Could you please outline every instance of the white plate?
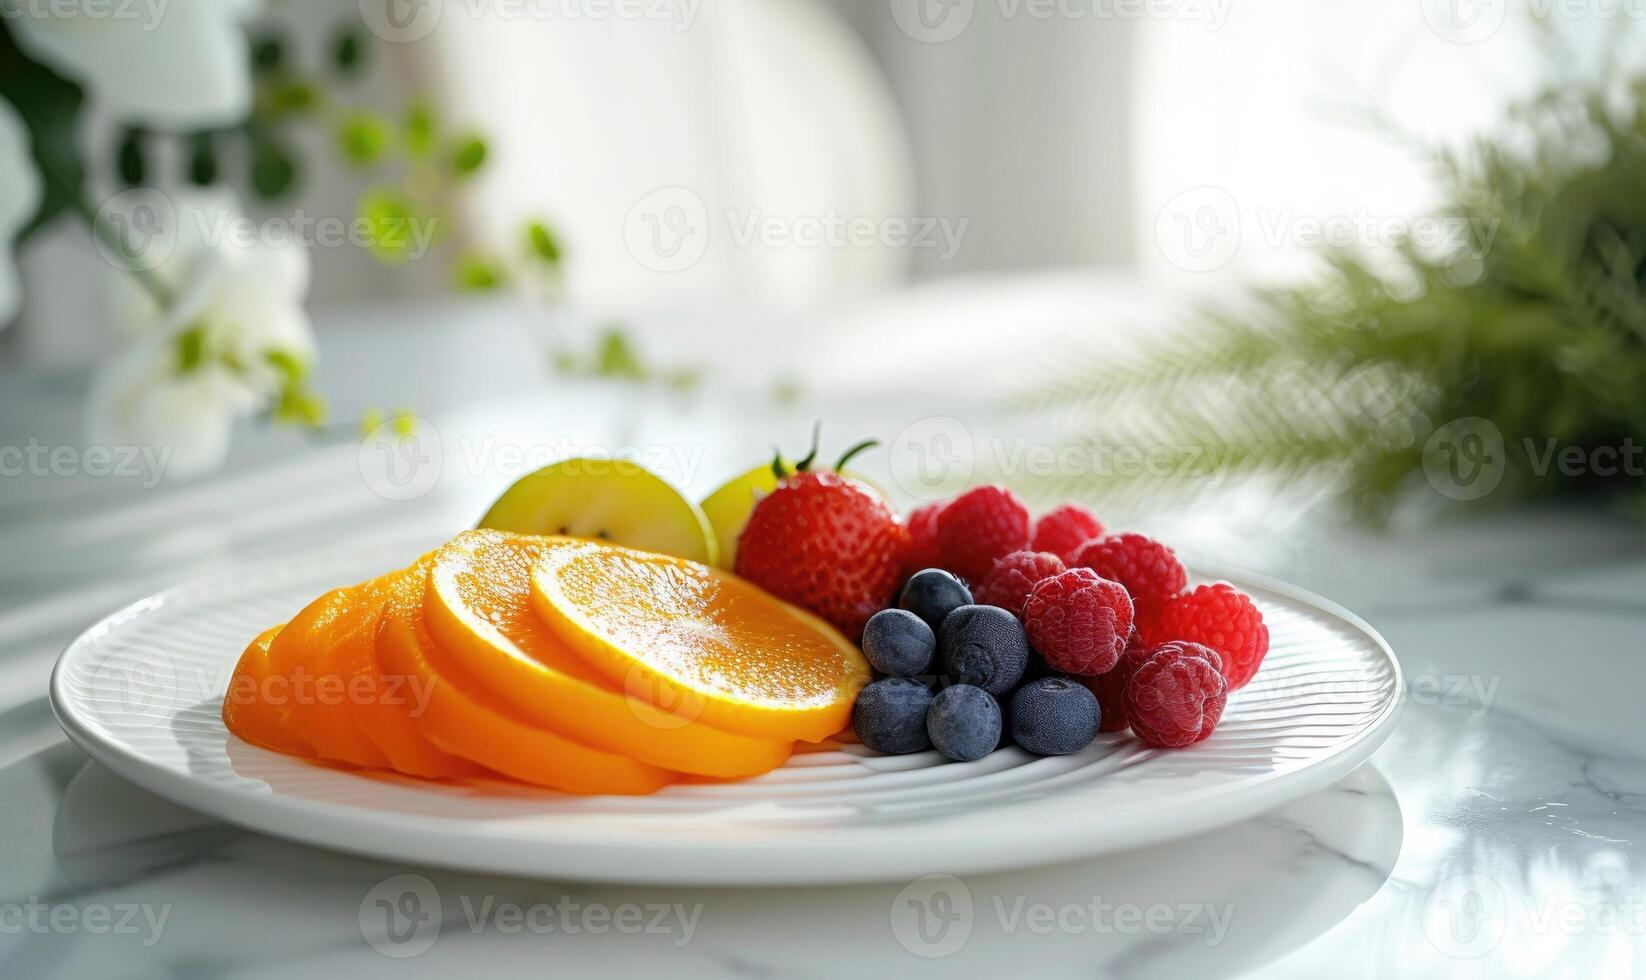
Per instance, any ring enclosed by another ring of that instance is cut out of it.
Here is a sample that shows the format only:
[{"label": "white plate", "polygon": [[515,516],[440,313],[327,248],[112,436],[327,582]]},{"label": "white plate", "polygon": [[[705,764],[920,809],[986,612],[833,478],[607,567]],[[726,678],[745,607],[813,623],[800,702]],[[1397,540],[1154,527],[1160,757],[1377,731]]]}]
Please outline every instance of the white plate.
[{"label": "white plate", "polygon": [[1078,755],[1041,759],[1011,747],[969,764],[948,763],[934,753],[884,758],[855,745],[798,755],[772,774],[734,784],[674,786],[648,797],[574,797],[501,782],[444,784],[323,767],[251,746],[228,734],[218,712],[231,669],[250,638],[326,590],[406,563],[414,551],[326,554],[239,567],[140,601],[108,617],[67,647],[52,676],[51,701],[63,730],[96,760],[152,792],[244,827],[301,842],[410,863],[518,875],[630,882],[780,884],[888,880],[928,874],[985,872],[1136,847],[1236,822],[1325,787],[1361,764],[1391,731],[1402,697],[1399,667],[1386,643],[1353,614],[1291,587],[1247,578],[1235,580],[1260,604],[1272,634],[1271,650],[1257,678],[1231,699],[1218,731],[1206,742],[1185,750],[1147,750],[1126,733],[1106,734]]}]

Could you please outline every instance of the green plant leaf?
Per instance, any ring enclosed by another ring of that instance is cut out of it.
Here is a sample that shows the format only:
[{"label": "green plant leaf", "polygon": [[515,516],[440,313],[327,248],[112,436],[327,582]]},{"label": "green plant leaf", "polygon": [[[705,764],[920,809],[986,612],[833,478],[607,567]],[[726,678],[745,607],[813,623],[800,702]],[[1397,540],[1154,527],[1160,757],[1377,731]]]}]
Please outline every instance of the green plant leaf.
[{"label": "green plant leaf", "polygon": [[413,223],[421,218],[419,210],[410,197],[397,188],[385,184],[367,190],[358,201],[357,208],[359,215],[368,225],[369,250],[379,260],[389,264],[398,264],[409,260],[416,241]]},{"label": "green plant leaf", "polygon": [[499,263],[492,258],[478,253],[468,252],[458,257],[453,268],[453,279],[456,289],[467,292],[483,292],[493,290],[501,286],[507,279],[506,273]]},{"label": "green plant leaf", "polygon": [[66,211],[84,207],[86,173],[79,141],[79,116],[84,102],[81,87],[27,58],[14,44],[10,34],[0,21],[0,92],[22,119],[31,136],[31,153],[43,180],[42,201],[35,215],[18,237],[22,241]]},{"label": "green plant leaf", "polygon": [[272,349],[265,352],[265,359],[280,375],[285,383],[292,385],[301,384],[308,376],[309,366],[307,361],[290,351],[282,349]]},{"label": "green plant leaf", "polygon": [[332,41],[332,65],[340,76],[351,77],[358,75],[365,65],[366,51],[365,39],[361,30],[355,25],[346,23],[335,34]]},{"label": "green plant leaf", "polygon": [[437,129],[436,118],[432,107],[425,99],[416,99],[407,107],[401,127],[402,144],[410,157],[417,160],[427,159],[433,151],[437,141]]},{"label": "green plant leaf", "polygon": [[196,325],[184,330],[177,335],[174,342],[175,358],[175,368],[178,374],[187,374],[199,369],[206,361],[206,334],[204,326]]},{"label": "green plant leaf", "polygon": [[470,136],[460,141],[452,151],[450,160],[453,173],[460,178],[468,177],[479,171],[486,161],[488,150],[486,142],[478,136]]},{"label": "green plant leaf", "polygon": [[281,72],[274,75],[262,86],[259,96],[260,111],[271,120],[289,116],[301,116],[314,112],[323,102],[321,89],[312,81]]},{"label": "green plant leaf", "polygon": [[[1527,447],[1552,446],[1624,456],[1646,442],[1646,197],[1646,76],[1551,87],[1512,111],[1503,133],[1477,137],[1466,149],[1429,152],[1446,196],[1427,220],[1432,228],[1455,230],[1438,249],[1420,250],[1409,235],[1355,249],[1323,249],[1315,278],[1279,288],[1254,289],[1240,304],[1200,311],[1167,342],[1128,360],[1108,353],[1068,369],[1015,400],[1019,408],[1055,414],[1059,427],[1080,426],[1072,447],[1123,446],[1152,456],[1148,473],[1132,476],[1117,469],[1019,480],[1039,496],[1105,493],[1105,503],[1142,499],[1152,508],[1193,504],[1178,496],[1236,479],[1260,480],[1275,493],[1297,488],[1318,499],[1337,494],[1360,518],[1383,519],[1408,490],[1427,490],[1460,501],[1475,499],[1435,474],[1432,443],[1457,456],[1467,447],[1442,430],[1450,423],[1484,419],[1503,448],[1492,451],[1504,470],[1478,504],[1506,504],[1541,494],[1581,494],[1603,487],[1620,498],[1639,498],[1640,476],[1594,466],[1573,474],[1536,466]],[[1220,460],[1217,473],[1194,468]]]},{"label": "green plant leaf", "polygon": [[255,134],[250,141],[250,183],[257,195],[266,200],[277,199],[289,193],[295,184],[298,174],[298,164],[294,157],[263,130],[253,129]]},{"label": "green plant leaf", "polygon": [[368,167],[380,162],[390,149],[395,135],[395,128],[388,118],[369,110],[357,110],[349,113],[339,123],[337,129],[337,140],[339,151],[346,162],[358,168]]},{"label": "green plant leaf", "polygon": [[625,331],[620,328],[608,328],[601,336],[596,349],[595,372],[602,377],[636,380],[644,379],[647,373],[638,354],[631,343]]},{"label": "green plant leaf", "polygon": [[283,67],[286,59],[286,44],[282,37],[274,33],[262,33],[252,37],[250,41],[252,67],[259,73],[266,73]]},{"label": "green plant leaf", "polygon": [[187,180],[197,186],[209,186],[217,183],[220,171],[216,147],[216,135],[210,131],[198,131],[188,137],[187,143],[188,161]]},{"label": "green plant leaf", "polygon": [[116,171],[123,185],[129,188],[145,185],[147,171],[145,148],[147,133],[139,127],[128,127],[124,131],[117,149]]},{"label": "green plant leaf", "polygon": [[545,222],[532,220],[527,227],[527,236],[530,253],[539,260],[551,266],[557,266],[561,260],[561,250],[556,238]]},{"label": "green plant leaf", "polygon": [[318,393],[298,387],[285,387],[278,392],[273,413],[274,420],[278,423],[316,429],[323,427],[328,415],[328,404]]}]

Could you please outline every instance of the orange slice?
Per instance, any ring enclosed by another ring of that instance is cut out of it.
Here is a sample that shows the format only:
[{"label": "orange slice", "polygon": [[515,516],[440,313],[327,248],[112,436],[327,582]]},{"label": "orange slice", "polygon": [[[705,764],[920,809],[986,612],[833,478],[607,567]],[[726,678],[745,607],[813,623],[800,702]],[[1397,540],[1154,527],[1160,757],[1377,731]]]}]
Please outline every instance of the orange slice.
[{"label": "orange slice", "polygon": [[419,732],[441,750],[522,781],[570,793],[636,795],[650,793],[673,781],[670,773],[620,755],[604,752],[527,724],[499,710],[499,706],[476,692],[472,679],[448,663],[439,663],[420,608],[401,616],[385,616],[378,637],[378,658],[384,672],[417,679],[427,693],[426,705],[415,721]]},{"label": "orange slice", "polygon": [[428,628],[442,659],[451,661],[522,720],[604,750],[678,772],[721,777],[744,777],[773,770],[789,757],[792,742],[730,733],[699,722],[692,702],[659,705],[645,692],[627,691],[569,649],[531,609],[529,572],[546,550],[571,545],[570,539],[517,535],[487,529],[462,533],[435,554],[424,610]]},{"label": "orange slice", "polygon": [[375,631],[377,605],[369,600],[373,582],[329,591],[300,611],[271,643],[269,654],[270,673],[284,681],[284,695],[277,707],[283,725],[313,747],[320,757],[366,768],[388,768],[390,760],[355,723],[343,677],[330,667],[330,650],[337,646],[369,638]]},{"label": "orange slice", "polygon": [[340,637],[327,653],[327,669],[342,678],[355,725],[382,751],[395,771],[430,778],[455,778],[483,774],[483,770],[469,761],[442,752],[416,731],[415,719],[424,711],[430,693],[419,679],[381,670],[376,657],[376,641],[384,617],[403,617],[421,606],[429,566],[426,558],[410,568],[381,577],[360,587],[358,592],[362,607],[362,623],[369,625]]},{"label": "orange slice", "polygon": [[682,559],[589,542],[573,542],[547,550],[532,572],[532,605],[579,655],[620,684],[638,674],[647,678],[644,684],[627,683],[626,690],[669,692],[692,703],[705,724],[758,737],[818,741],[846,727],[857,691],[869,680],[869,667],[860,651],[831,626],[728,573]]},{"label": "orange slice", "polygon": [[269,670],[268,654],[271,643],[282,630],[283,626],[274,626],[256,637],[244,652],[235,667],[225,694],[222,716],[227,728],[238,737],[252,744],[287,754],[312,757],[316,754],[311,747],[281,722],[273,684],[268,684]]}]

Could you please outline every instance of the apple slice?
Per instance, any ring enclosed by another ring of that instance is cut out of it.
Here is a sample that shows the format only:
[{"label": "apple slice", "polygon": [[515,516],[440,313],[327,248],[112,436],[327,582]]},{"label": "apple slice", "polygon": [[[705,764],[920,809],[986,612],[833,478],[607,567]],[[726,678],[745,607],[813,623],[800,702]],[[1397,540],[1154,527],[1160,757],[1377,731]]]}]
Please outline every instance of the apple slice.
[{"label": "apple slice", "polygon": [[633,462],[609,459],[575,458],[552,464],[519,479],[496,501],[479,522],[479,527],[523,534],[558,535],[604,541],[713,565],[719,553],[715,534],[703,510],[682,495],[666,481]]},{"label": "apple slice", "polygon": [[[714,533],[718,549],[718,567],[729,569],[734,568],[738,539],[758,500],[775,489],[780,479],[774,463],[765,463],[729,480],[703,500],[701,506]],[[780,459],[777,464],[787,471],[790,467]]]}]

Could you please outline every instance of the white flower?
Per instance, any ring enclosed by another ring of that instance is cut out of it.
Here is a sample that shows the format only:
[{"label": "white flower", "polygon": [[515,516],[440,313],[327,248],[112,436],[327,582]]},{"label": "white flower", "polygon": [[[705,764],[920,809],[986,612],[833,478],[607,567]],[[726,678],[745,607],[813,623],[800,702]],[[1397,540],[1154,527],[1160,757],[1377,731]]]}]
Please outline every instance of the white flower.
[{"label": "white flower", "polygon": [[185,479],[218,468],[225,457],[235,421],[269,407],[288,378],[288,366],[308,364],[316,353],[312,328],[302,304],[309,282],[308,257],[302,246],[288,240],[242,243],[228,237],[215,241],[211,232],[240,217],[226,195],[211,194],[175,201],[179,233],[175,248],[152,273],[175,292],[168,309],[133,297],[128,273],[122,273],[111,315],[114,332],[126,337],[96,371],[86,412],[89,445],[147,447],[167,454],[166,476]]},{"label": "white flower", "polygon": [[0,0],[0,5],[18,43],[28,55],[87,85],[118,119],[178,128],[206,127],[237,122],[249,112],[251,87],[246,38],[240,22],[260,8],[262,0],[137,0],[113,4],[91,0],[61,0],[49,4],[27,0]]},{"label": "white flower", "polygon": [[14,264],[13,247],[17,233],[35,214],[40,202],[41,182],[29,153],[29,138],[24,124],[8,102],[0,98],[0,328],[4,328],[16,313],[21,297]]}]

